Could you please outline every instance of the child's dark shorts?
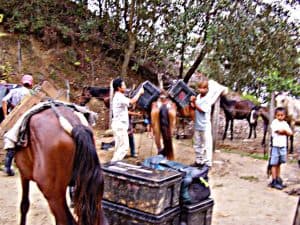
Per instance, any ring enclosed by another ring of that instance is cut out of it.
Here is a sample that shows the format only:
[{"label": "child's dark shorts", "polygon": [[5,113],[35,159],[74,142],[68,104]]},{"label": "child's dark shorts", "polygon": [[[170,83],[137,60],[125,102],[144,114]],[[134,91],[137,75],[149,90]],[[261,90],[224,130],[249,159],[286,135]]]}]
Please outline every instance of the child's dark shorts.
[{"label": "child's dark shorts", "polygon": [[285,147],[272,147],[270,160],[270,164],[271,166],[278,165],[284,163],[286,163],[287,159],[287,148]]}]

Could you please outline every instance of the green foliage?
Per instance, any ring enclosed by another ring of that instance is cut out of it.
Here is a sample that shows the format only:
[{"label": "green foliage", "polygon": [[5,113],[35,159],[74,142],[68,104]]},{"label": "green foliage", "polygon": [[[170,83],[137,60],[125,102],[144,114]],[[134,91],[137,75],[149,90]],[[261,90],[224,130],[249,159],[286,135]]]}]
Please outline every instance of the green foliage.
[{"label": "green foliage", "polygon": [[70,44],[74,41],[89,41],[89,34],[97,32],[98,25],[100,19],[87,10],[84,4],[77,4],[71,1],[45,0],[22,1],[22,3],[17,0],[11,0],[9,1],[0,1],[0,11],[3,11],[6,19],[3,23],[11,32],[23,33],[28,34],[33,34],[39,37],[47,36],[46,28],[53,27],[56,32],[57,38],[62,40],[65,44]]},{"label": "green foliage", "polygon": [[[10,0],[8,1],[0,1],[0,12],[4,14],[3,26],[13,32],[20,32],[26,34],[33,34],[47,40],[47,35],[53,35],[54,42],[60,40],[69,45],[75,45],[79,42],[99,43],[99,47],[104,43],[108,43],[104,50],[118,49],[118,52],[123,52],[127,49],[130,38],[137,42],[133,52],[134,66],[131,68],[138,71],[140,65],[150,62],[168,75],[178,75],[178,69],[174,69],[165,63],[168,59],[182,60],[184,73],[199,70],[211,78],[236,91],[245,91],[257,97],[264,91],[283,90],[292,90],[294,95],[299,95],[299,27],[299,21],[292,21],[289,13],[277,0],[269,4],[264,1],[252,1],[248,0],[234,1],[224,0],[220,1],[210,0],[197,1],[193,0],[163,1],[156,0],[134,1],[97,1],[101,6],[99,16],[88,11],[86,5],[87,1],[32,0],[28,1]],[[67,60],[72,65],[80,59],[76,55]],[[299,5],[298,1],[285,1],[289,6]],[[86,62],[90,62],[91,56],[84,57]],[[278,75],[274,75],[272,71],[277,71]]]},{"label": "green foliage", "polygon": [[2,64],[0,64],[0,74],[1,78],[0,79],[7,80],[8,80],[9,73],[10,75],[13,71],[14,70],[11,64],[9,63],[11,62],[5,62]]},{"label": "green foliage", "polygon": [[97,20],[90,18],[92,19],[87,20],[86,23],[84,23],[79,26],[80,34],[80,41],[88,41],[89,39],[89,35],[93,33],[97,32],[97,31],[99,24]]},{"label": "green foliage", "polygon": [[250,100],[251,101],[255,104],[258,105],[260,105],[260,103],[256,96],[254,96],[250,94],[243,94],[242,97],[242,99],[246,100]]},{"label": "green foliage", "polygon": [[270,71],[267,76],[257,79],[267,88],[267,92],[271,93],[277,91],[289,91],[292,95],[296,96],[300,96],[300,85],[299,80],[296,79],[298,78],[290,77],[286,77],[280,76],[279,72],[275,70],[276,71]]},{"label": "green foliage", "polygon": [[[213,49],[202,62],[201,68],[205,68],[206,73],[212,78],[231,88],[236,91],[246,91],[258,97],[264,92],[266,88],[270,91],[272,89],[280,90],[289,88],[294,89],[299,72],[299,63],[297,60],[299,57],[299,51],[297,51],[297,40],[299,40],[299,22],[290,20],[288,12],[277,2],[270,4],[263,3],[258,1],[250,2],[252,1],[242,0],[229,5],[224,11],[227,15],[219,14],[213,24],[216,30],[207,30],[214,41]],[[271,80],[278,78],[270,76],[269,71],[277,70],[280,75],[280,80]],[[273,88],[272,84],[280,82],[282,87]],[[295,89],[293,93],[298,93]]]}]

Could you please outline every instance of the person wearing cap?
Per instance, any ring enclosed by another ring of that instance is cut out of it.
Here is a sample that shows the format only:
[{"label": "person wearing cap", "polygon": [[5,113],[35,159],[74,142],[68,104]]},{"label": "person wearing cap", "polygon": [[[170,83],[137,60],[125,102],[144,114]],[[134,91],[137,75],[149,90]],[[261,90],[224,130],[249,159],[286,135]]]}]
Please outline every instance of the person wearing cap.
[{"label": "person wearing cap", "polygon": [[24,74],[21,80],[22,86],[18,88],[12,89],[2,100],[2,108],[4,116],[5,117],[7,116],[8,112],[8,103],[10,103],[11,109],[12,109],[21,102],[21,101],[26,95],[30,95],[31,94],[31,90],[33,83],[33,79],[31,75],[27,74],[25,76]]},{"label": "person wearing cap", "polygon": [[133,98],[129,98],[124,95],[125,91],[126,91],[126,87],[125,83],[122,78],[115,78],[112,83],[114,91],[114,95],[112,103],[112,110],[113,116],[111,125],[115,141],[115,151],[111,162],[122,160],[126,155],[129,149],[129,140],[127,131],[129,127],[129,118],[128,107],[132,104],[136,103],[141,95],[144,93],[144,88],[142,87]]},{"label": "person wearing cap", "polygon": [[[30,74],[26,74],[24,75],[23,75],[21,80],[22,86],[18,88],[12,89],[2,100],[2,108],[4,116],[4,118],[7,117],[8,111],[8,104],[11,106],[10,111],[12,109],[21,102],[24,97],[31,94],[31,90],[33,85],[33,78]],[[8,176],[12,176],[14,175],[14,171],[11,167],[12,161],[15,154],[15,149],[7,148],[4,144],[4,149],[7,150],[5,161],[4,171]]]}]

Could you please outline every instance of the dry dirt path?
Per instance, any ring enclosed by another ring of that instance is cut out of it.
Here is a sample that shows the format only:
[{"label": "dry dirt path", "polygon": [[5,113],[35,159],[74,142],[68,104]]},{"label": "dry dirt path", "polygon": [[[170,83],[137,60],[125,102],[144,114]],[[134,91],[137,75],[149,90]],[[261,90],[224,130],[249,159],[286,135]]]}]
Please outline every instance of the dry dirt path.
[{"label": "dry dirt path", "polygon": [[[289,195],[283,191],[276,190],[266,187],[269,181],[265,175],[266,161],[257,159],[239,154],[226,152],[222,150],[217,150],[214,155],[214,162],[213,167],[210,173],[210,184],[212,191],[212,197],[215,202],[212,220],[212,225],[264,225],[268,224],[279,225],[291,225],[294,217],[298,197]],[[0,225],[17,225],[19,220],[20,182],[18,175],[14,177],[6,177],[2,172],[0,175],[0,203],[1,207],[0,214]],[[55,224],[45,200],[37,188],[32,182],[30,195],[31,203],[28,218],[28,224],[35,225],[46,225]],[[289,186],[287,189],[296,188],[300,188],[300,172],[295,161],[291,161],[282,168],[282,176]],[[176,140],[175,144],[176,154],[176,161],[189,164],[193,162],[194,154],[191,145],[191,140]],[[155,153],[152,139],[150,139],[145,134],[136,136],[136,143],[139,150],[139,157],[141,160]],[[106,151],[100,150],[99,155],[102,162],[108,161],[112,155],[112,151]],[[250,143],[246,142],[241,145],[250,145]],[[226,141],[226,146],[230,143]]]}]

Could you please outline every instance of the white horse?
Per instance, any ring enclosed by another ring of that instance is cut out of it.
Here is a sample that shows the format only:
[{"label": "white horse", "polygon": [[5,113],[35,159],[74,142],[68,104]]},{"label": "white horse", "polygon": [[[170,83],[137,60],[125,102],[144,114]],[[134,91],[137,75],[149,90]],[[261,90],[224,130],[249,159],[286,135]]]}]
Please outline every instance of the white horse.
[{"label": "white horse", "polygon": [[[300,125],[300,99],[297,99],[293,97],[289,96],[287,92],[285,92],[276,96],[275,100],[276,104],[276,107],[283,107],[286,109],[287,113],[287,121],[291,127],[292,131],[295,132],[295,127],[296,125]],[[291,136],[290,141],[290,153],[293,153],[293,136]]]}]

